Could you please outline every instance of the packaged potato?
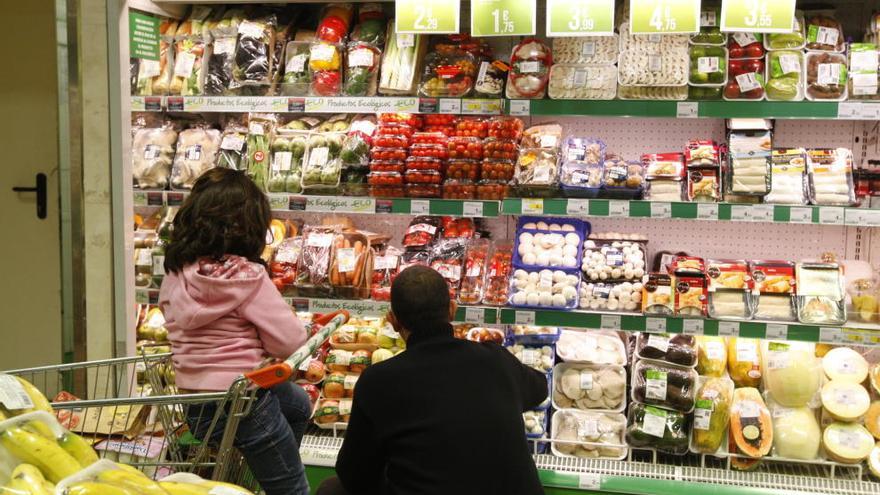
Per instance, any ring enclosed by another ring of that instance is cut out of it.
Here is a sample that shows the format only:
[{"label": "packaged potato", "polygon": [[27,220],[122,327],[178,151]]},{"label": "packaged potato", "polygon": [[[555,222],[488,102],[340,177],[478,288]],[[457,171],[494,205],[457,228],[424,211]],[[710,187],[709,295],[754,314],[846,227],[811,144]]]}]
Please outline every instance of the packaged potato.
[{"label": "packaged potato", "polygon": [[762,375],[762,366],[761,358],[762,354],[760,341],[753,339],[730,337],[727,342],[728,370],[730,377],[738,387],[757,387],[760,383]]},{"label": "packaged potato", "polygon": [[727,369],[727,343],[723,337],[711,336],[697,336],[697,371],[701,376],[720,377],[724,375]]}]

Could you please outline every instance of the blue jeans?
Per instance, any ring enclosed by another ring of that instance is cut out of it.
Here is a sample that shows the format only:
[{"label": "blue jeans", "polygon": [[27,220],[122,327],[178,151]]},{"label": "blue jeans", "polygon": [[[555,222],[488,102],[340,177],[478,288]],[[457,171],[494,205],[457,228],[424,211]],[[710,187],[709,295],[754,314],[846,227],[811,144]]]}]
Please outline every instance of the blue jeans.
[{"label": "blue jeans", "polygon": [[[311,404],[307,393],[300,387],[290,382],[286,382],[270,389],[258,391],[257,400],[250,413],[240,421],[234,442],[235,447],[241,452],[266,495],[309,495],[309,486],[299,454],[299,447],[311,414]],[[201,406],[191,406],[187,412],[187,422],[193,434],[202,440],[216,411],[216,404],[212,403]],[[222,436],[226,418],[225,414],[216,425],[208,442],[218,442]]]}]

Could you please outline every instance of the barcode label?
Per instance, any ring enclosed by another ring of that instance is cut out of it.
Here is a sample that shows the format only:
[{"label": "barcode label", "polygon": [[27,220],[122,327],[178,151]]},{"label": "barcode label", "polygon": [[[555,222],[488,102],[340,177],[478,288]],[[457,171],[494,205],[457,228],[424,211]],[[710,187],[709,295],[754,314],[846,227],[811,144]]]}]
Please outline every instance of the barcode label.
[{"label": "barcode label", "polygon": [[7,409],[12,410],[30,409],[34,407],[33,402],[25,390],[22,384],[13,376],[5,375],[0,375],[0,401]]}]

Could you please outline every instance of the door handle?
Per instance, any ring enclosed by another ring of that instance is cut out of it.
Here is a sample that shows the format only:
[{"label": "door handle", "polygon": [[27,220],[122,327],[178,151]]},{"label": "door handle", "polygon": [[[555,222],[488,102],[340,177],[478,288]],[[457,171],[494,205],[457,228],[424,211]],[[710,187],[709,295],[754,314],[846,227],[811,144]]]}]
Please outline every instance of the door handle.
[{"label": "door handle", "polygon": [[11,188],[15,192],[21,193],[30,192],[35,192],[37,197],[37,217],[44,220],[47,216],[47,176],[43,173],[36,173],[36,183],[35,187],[23,187],[19,186]]}]

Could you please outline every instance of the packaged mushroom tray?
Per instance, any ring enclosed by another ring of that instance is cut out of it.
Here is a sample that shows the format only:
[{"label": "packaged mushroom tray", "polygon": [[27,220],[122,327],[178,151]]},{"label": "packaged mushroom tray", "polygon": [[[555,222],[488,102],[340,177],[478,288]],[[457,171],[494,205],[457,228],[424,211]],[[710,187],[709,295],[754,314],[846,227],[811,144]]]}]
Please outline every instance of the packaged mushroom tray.
[{"label": "packaged mushroom tray", "polygon": [[580,266],[581,260],[580,248],[585,234],[589,234],[590,224],[577,219],[547,218],[524,216],[518,219],[516,250],[513,261],[514,266],[529,269],[533,268],[576,269]]},{"label": "packaged mushroom tray", "polygon": [[652,54],[630,50],[622,52],[619,57],[618,72],[618,81],[621,86],[642,86],[646,87],[669,86],[686,86],[688,82],[689,68],[689,58],[687,48],[683,50],[671,50]]},{"label": "packaged mushroom tray", "polygon": [[568,363],[578,363],[602,365],[618,365],[622,366],[626,364],[626,350],[623,342],[616,333],[608,331],[589,331],[569,329],[563,329],[556,344],[556,350],[558,357]]},{"label": "packaged mushroom tray", "polygon": [[618,56],[618,36],[615,34],[611,36],[558,37],[553,39],[552,44],[554,63],[559,64],[586,64],[598,66],[615,64]]},{"label": "packaged mushroom tray", "polygon": [[547,374],[551,373],[555,362],[555,353],[553,347],[549,345],[539,346],[516,344],[507,346],[508,351],[512,354],[523,364],[543,373]]},{"label": "packaged mushroom tray", "polygon": [[507,335],[510,340],[517,343],[526,344],[549,344],[556,343],[560,337],[560,331],[559,327],[552,327],[529,325],[511,325],[508,329]]},{"label": "packaged mushroom tray", "polygon": [[590,65],[568,64],[557,63],[551,67],[549,78],[548,93],[551,99],[610,100],[615,98],[618,84],[617,67],[613,65],[594,66]]},{"label": "packaged mushroom tray", "polygon": [[573,363],[559,363],[554,368],[552,382],[552,404],[555,409],[561,409],[572,408],[582,410],[601,410],[607,412],[622,412],[626,406],[626,372],[623,367],[610,365],[593,365]]},{"label": "packaged mushroom tray", "polygon": [[551,450],[554,455],[564,457],[601,458],[623,460],[627,454],[626,444],[623,438],[627,423],[625,417],[621,414],[605,413],[572,409],[562,409],[554,412],[551,421],[551,429],[552,435]]}]

